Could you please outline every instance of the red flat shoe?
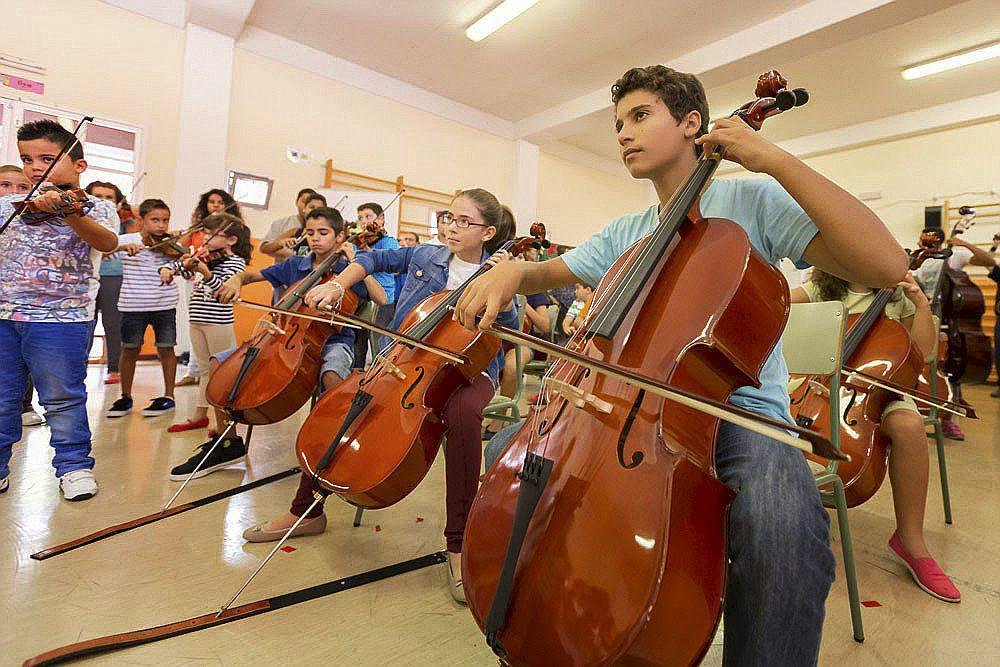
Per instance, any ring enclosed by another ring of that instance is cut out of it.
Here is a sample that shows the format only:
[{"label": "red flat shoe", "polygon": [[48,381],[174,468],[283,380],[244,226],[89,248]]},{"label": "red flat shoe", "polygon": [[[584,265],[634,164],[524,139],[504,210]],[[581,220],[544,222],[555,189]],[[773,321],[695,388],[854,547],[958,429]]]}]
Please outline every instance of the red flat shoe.
[{"label": "red flat shoe", "polygon": [[104,383],[106,385],[120,384],[120,377],[112,377],[108,376],[110,377],[105,378]]},{"label": "red flat shoe", "polygon": [[912,557],[904,548],[898,536],[894,533],[888,544],[890,548],[902,561],[919,587],[932,596],[946,602],[957,603],[961,601],[961,593],[932,557],[917,558]]},{"label": "red flat shoe", "polygon": [[207,418],[197,420],[190,420],[190,419],[183,423],[174,424],[168,427],[167,431],[171,433],[181,432],[198,429],[205,428],[209,425],[209,419]]}]

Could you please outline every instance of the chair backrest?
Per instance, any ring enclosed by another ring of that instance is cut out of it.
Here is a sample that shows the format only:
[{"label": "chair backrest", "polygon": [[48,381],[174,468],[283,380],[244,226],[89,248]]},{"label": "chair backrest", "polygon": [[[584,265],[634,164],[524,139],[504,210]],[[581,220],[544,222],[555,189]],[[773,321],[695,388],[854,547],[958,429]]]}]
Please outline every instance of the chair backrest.
[{"label": "chair backrest", "polygon": [[[846,328],[846,309],[841,301],[796,304],[791,305],[788,321],[782,336],[782,351],[790,374],[828,377],[830,422],[829,427],[830,440],[837,449],[840,445],[840,379],[844,333]],[[825,472],[829,474],[836,474],[837,460],[829,460]]]},{"label": "chair backrest", "polygon": [[840,370],[843,341],[846,322],[846,309],[840,301],[792,304],[789,316],[782,338],[782,349],[789,373],[797,375],[819,375],[828,376]]}]

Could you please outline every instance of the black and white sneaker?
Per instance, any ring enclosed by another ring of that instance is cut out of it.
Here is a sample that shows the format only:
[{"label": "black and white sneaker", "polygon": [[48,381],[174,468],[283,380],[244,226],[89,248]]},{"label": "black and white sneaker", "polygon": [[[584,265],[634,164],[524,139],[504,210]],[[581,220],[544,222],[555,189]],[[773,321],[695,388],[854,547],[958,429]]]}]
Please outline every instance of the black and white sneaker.
[{"label": "black and white sneaker", "polygon": [[114,402],[110,409],[106,413],[106,417],[111,418],[115,418],[125,416],[129,414],[133,407],[133,399],[130,397],[122,396]]},{"label": "black and white sneaker", "polygon": [[[237,464],[245,458],[247,451],[246,445],[241,437],[233,436],[220,443],[194,475],[194,479],[200,478],[218,470]],[[199,464],[215,441],[214,438],[198,446],[195,454],[184,463],[171,469],[170,476],[171,481],[184,481]]]},{"label": "black and white sneaker", "polygon": [[167,397],[160,397],[152,400],[152,402],[145,408],[141,412],[142,415],[148,417],[158,416],[174,410],[175,406],[175,403],[174,399]]},{"label": "black and white sneaker", "polygon": [[9,475],[0,480],[0,493],[4,493],[8,490],[9,486]]}]

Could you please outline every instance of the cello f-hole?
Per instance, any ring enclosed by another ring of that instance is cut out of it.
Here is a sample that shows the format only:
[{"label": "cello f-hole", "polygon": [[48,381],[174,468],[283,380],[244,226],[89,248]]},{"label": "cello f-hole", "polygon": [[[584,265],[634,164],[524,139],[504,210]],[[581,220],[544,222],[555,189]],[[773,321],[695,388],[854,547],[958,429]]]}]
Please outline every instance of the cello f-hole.
[{"label": "cello f-hole", "polygon": [[857,390],[851,387],[849,390],[851,394],[848,402],[843,412],[842,419],[847,426],[853,426],[857,424],[857,419],[851,419],[848,422],[848,415],[856,400],[857,396]]},{"label": "cello f-hole", "polygon": [[812,386],[807,384],[806,390],[800,398],[796,399],[790,400],[790,405],[797,405],[802,403],[806,398],[812,390]]},{"label": "cello f-hole", "polygon": [[406,391],[401,398],[401,407],[405,410],[409,410],[415,407],[414,403],[407,400],[410,395],[421,381],[425,373],[425,370],[423,366],[416,366],[416,377],[412,384]]},{"label": "cello f-hole", "polygon": [[640,389],[626,419],[625,423],[619,436],[617,447],[617,456],[620,467],[628,470],[636,468],[644,459],[644,454],[640,451],[633,452],[629,464],[624,461],[624,448],[626,440],[633,424],[637,413],[645,395],[645,391]]},{"label": "cello f-hole", "polygon": [[295,336],[299,333],[300,329],[300,324],[296,322],[292,325],[290,334],[284,345],[285,348],[290,351],[295,349],[296,345],[294,344]]}]

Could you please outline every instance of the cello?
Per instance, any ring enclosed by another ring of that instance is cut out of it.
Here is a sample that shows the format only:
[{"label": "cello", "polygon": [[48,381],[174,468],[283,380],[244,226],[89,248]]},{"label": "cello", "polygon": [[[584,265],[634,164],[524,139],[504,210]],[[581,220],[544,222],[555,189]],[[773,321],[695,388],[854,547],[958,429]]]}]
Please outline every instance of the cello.
[{"label": "cello", "polygon": [[[209,404],[228,413],[235,421],[254,425],[271,424],[285,419],[303,406],[315,389],[322,361],[321,352],[326,339],[339,329],[339,325],[317,319],[295,318],[289,313],[270,313],[260,319],[251,338],[243,343],[212,372],[205,390]],[[287,289],[277,304],[278,309],[316,315],[315,311],[304,304],[303,298],[311,287],[336,277],[329,269],[341,258],[339,254],[333,254],[302,279]],[[353,315],[358,305],[358,296],[348,289],[343,296],[340,311]]]},{"label": "cello", "polygon": [[[906,389],[913,389],[924,366],[923,356],[904,325],[885,316],[884,310],[898,288],[880,289],[863,313],[849,316],[843,349],[844,366],[864,372],[866,377],[846,372],[840,388],[842,413],[839,420],[841,431],[841,448],[852,460],[838,464],[837,472],[844,483],[844,491],[848,507],[856,507],[871,498],[880,487],[887,471],[889,440],[882,432],[880,425],[882,414],[887,404],[896,398],[896,393],[873,384],[867,375]],[[797,425],[825,434],[829,433],[829,383],[815,378],[808,378],[790,396],[790,409]],[[919,250],[911,256],[909,270],[916,270],[930,254],[928,250]],[[825,459],[807,454],[810,459],[826,465]]]},{"label": "cello", "polygon": [[[499,340],[482,332],[471,332],[452,319],[452,309],[467,285],[491,267],[486,262],[458,288],[429,296],[414,307],[398,328],[408,336],[456,353],[452,358],[397,342],[381,351],[367,372],[354,375],[321,397],[299,432],[295,448],[303,471],[312,474],[320,496],[335,493],[350,504],[369,509],[389,507],[409,494],[422,481],[435,457],[445,428],[438,414],[456,388],[482,373],[499,351]],[[507,242],[499,249],[517,255],[541,242],[531,236]]]},{"label": "cello", "polygon": [[[948,339],[948,355],[945,365],[946,374],[956,383],[981,383],[986,381],[992,369],[993,355],[991,342],[982,330],[982,317],[985,312],[985,299],[981,290],[964,270],[953,269],[946,262],[940,281],[942,323],[947,327]],[[976,209],[963,205],[958,212],[964,217],[953,227],[952,238],[961,234],[974,224]]]},{"label": "cello", "polygon": [[[723,404],[737,387],[759,383],[759,374],[780,337],[789,308],[788,286],[780,272],[754,250],[742,228],[730,220],[703,218],[697,204],[725,152],[719,148],[705,153],[659,215],[659,224],[618,258],[594,293],[589,320],[566,346],[581,362],[561,357],[544,381],[554,397],[528,419],[484,478],[469,515],[463,546],[462,578],[469,609],[503,664],[522,665],[635,663],[693,665],[705,654],[720,618],[725,597],[727,507],[736,494],[715,476],[715,442],[721,418],[591,369],[609,365],[650,378],[662,378],[676,389]],[[734,113],[756,130],[769,117],[807,102],[805,90],[790,91],[777,71],[759,78],[755,99]],[[557,355],[559,347],[538,345]]]}]

